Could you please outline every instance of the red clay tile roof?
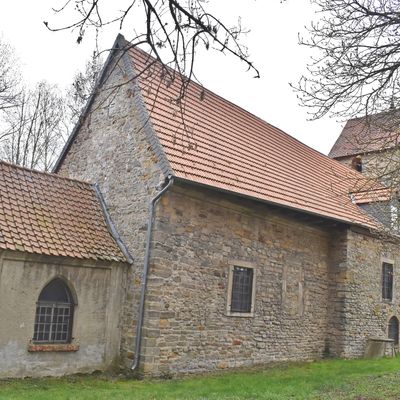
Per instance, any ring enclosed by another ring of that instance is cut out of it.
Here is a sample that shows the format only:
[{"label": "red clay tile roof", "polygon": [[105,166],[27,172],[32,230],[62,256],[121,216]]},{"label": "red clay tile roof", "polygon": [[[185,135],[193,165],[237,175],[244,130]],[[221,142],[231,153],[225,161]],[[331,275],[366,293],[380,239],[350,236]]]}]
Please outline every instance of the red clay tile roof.
[{"label": "red clay tile roof", "polygon": [[366,117],[366,116],[349,120],[346,124],[331,150],[329,154],[330,158],[339,158],[347,156],[362,154],[391,148],[399,144],[400,141],[398,128],[399,124],[400,112],[397,110],[378,114]]},{"label": "red clay tile roof", "polygon": [[371,183],[361,174],[348,168],[312,149],[275,127],[195,83],[191,83],[187,90],[185,100],[179,104],[175,100],[181,87],[179,76],[172,82],[168,81],[168,77],[161,79],[160,66],[156,63],[143,72],[151,60],[145,52],[136,48],[128,50],[136,74],[141,74],[138,79],[143,99],[149,113],[152,125],[161,144],[174,175],[179,178],[198,183],[329,218],[363,226],[376,227],[376,223],[355,204],[350,200],[350,192],[361,190],[369,190]]},{"label": "red clay tile roof", "polygon": [[102,209],[94,189],[90,184],[65,178],[52,174],[43,173],[23,168],[0,161],[0,250],[5,249],[47,255],[72,257],[82,259],[107,260],[126,262],[125,257],[109,232]]},{"label": "red clay tile roof", "polygon": [[385,202],[391,200],[397,194],[392,192],[391,188],[376,188],[375,190],[371,190],[371,189],[363,191],[363,190],[353,193],[352,192],[350,196],[355,204],[361,204],[381,202]]}]

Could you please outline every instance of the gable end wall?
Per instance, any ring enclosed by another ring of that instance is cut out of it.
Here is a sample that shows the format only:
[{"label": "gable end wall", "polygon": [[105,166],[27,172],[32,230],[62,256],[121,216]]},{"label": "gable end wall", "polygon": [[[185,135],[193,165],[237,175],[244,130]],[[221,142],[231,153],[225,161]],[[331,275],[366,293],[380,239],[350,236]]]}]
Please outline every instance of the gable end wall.
[{"label": "gable end wall", "polygon": [[[140,285],[140,275],[143,268],[143,260],[150,199],[156,192],[156,187],[165,180],[159,153],[155,153],[149,139],[148,127],[143,126],[141,122],[144,110],[139,108],[140,94],[129,80],[131,72],[125,58],[119,60],[119,65],[110,65],[107,79],[95,99],[71,146],[62,162],[58,171],[61,175],[98,183],[112,219],[121,238],[129,250],[134,260],[128,279],[126,297],[123,314],[125,319],[122,325],[122,358],[127,366],[133,354]],[[127,83],[116,90],[106,90],[122,83]]]}]

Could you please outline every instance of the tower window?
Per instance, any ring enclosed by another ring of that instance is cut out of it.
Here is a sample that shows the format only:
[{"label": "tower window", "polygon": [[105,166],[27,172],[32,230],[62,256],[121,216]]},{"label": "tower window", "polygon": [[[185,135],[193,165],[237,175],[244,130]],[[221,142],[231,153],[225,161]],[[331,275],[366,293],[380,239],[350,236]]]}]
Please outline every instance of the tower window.
[{"label": "tower window", "polygon": [[362,160],[361,156],[358,155],[352,159],[352,168],[359,172],[361,172],[363,171],[363,167]]}]

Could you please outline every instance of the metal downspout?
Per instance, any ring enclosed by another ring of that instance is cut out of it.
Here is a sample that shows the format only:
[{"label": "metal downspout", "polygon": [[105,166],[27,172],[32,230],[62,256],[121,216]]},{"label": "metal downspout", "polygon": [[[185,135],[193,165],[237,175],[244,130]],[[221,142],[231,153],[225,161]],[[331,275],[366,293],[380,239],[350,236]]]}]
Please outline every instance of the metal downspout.
[{"label": "metal downspout", "polygon": [[150,252],[152,233],[154,214],[155,204],[161,197],[172,185],[174,181],[173,176],[168,176],[168,182],[166,186],[150,201],[149,219],[148,222],[146,238],[146,244],[144,262],[143,273],[141,281],[141,292],[140,297],[139,312],[136,329],[135,347],[134,358],[133,362],[131,366],[131,370],[135,370],[139,364],[141,345],[142,328],[143,324],[144,316],[144,307],[147,283],[148,274],[149,270]]}]

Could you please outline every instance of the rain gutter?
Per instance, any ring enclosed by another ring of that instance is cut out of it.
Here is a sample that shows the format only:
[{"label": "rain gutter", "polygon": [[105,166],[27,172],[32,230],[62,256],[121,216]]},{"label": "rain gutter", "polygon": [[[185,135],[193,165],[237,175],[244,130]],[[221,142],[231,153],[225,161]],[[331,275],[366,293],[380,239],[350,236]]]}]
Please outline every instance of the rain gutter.
[{"label": "rain gutter", "polygon": [[125,257],[129,265],[133,264],[133,258],[130,253],[128,249],[122,240],[113,222],[109,213],[103,196],[97,183],[92,185],[92,186],[98,199],[109,231],[111,235],[117,244],[121,251]]}]

